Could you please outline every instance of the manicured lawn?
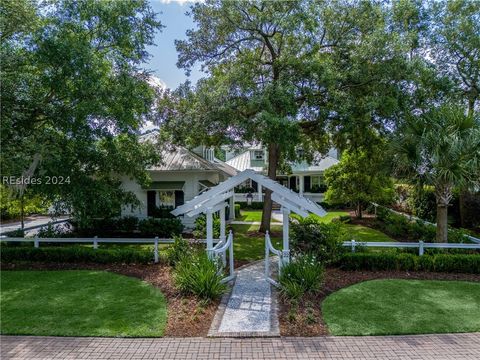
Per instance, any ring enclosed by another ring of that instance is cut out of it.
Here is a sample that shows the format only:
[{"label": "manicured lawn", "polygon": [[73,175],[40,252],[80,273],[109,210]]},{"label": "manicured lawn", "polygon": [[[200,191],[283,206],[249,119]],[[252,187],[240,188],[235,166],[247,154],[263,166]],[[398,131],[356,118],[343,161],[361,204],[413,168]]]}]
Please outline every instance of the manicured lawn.
[{"label": "manicured lawn", "polygon": [[395,280],[375,280],[361,283],[342,289],[332,294],[325,299],[322,305],[322,314],[331,334],[336,335],[373,335],[472,332],[480,331],[480,283],[455,281]]},{"label": "manicured lawn", "polygon": [[330,223],[332,220],[341,216],[345,216],[350,214],[349,213],[344,211],[331,211],[327,210],[327,214],[325,216],[321,217],[312,214],[311,216],[316,218],[320,220],[320,222],[325,223]]},{"label": "manicured lawn", "polygon": [[146,337],[163,336],[167,314],[166,302],[162,293],[151,285],[136,279],[101,271],[1,271],[1,317],[0,328],[2,334],[41,335],[76,336],[121,336]]},{"label": "manicured lawn", "polygon": [[[242,260],[256,260],[263,259],[265,255],[265,239],[264,235],[257,232],[260,225],[231,225],[234,233],[234,253],[235,259]],[[273,244],[276,248],[281,250],[281,235],[282,227],[274,225],[270,227],[273,234],[280,233],[280,237],[276,236],[272,236],[271,239]]]},{"label": "manicured lawn", "polygon": [[[240,221],[257,222],[261,222],[262,214],[262,210],[241,210],[241,217],[234,219]],[[272,222],[278,222],[278,221],[272,218]]]},{"label": "manicured lawn", "polygon": [[349,238],[357,241],[358,242],[394,242],[395,240],[391,238],[387,235],[380,231],[367,227],[361,225],[345,224],[346,227],[349,233]]}]

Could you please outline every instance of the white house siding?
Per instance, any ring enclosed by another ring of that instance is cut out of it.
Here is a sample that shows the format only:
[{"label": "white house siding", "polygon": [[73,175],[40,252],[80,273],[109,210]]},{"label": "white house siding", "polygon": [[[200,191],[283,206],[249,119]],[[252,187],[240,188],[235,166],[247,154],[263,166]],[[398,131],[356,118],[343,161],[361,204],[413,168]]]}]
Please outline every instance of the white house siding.
[{"label": "white house siding", "polygon": [[[149,171],[152,181],[181,181],[185,182],[183,190],[184,192],[184,202],[188,201],[194,198],[199,193],[199,180],[207,180],[215,184],[219,182],[219,176],[218,172],[210,171]],[[135,216],[141,219],[147,218],[147,190],[142,188],[136,181],[126,177],[121,177],[122,185],[123,189],[133,192],[140,202],[140,206],[133,208],[130,206],[125,206],[122,210],[122,216]],[[194,228],[195,217],[190,217],[186,216],[182,218],[182,222],[186,228]]]}]

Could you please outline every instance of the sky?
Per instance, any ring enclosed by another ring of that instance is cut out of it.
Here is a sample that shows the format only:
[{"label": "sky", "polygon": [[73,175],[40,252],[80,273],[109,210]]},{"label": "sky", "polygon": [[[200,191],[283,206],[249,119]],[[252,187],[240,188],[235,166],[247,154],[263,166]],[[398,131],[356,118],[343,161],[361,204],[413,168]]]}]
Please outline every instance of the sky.
[{"label": "sky", "polygon": [[193,3],[187,0],[176,1],[172,0],[150,0],[151,5],[156,13],[161,13],[157,16],[165,27],[161,32],[156,33],[154,41],[156,46],[150,46],[146,48],[152,57],[144,67],[149,70],[164,83],[166,87],[174,89],[180,84],[189,79],[193,84],[203,75],[199,66],[192,70],[190,77],[186,76],[183,69],[177,68],[176,64],[178,57],[174,42],[175,39],[186,39],[186,30],[194,28],[193,20],[188,16],[185,13]]}]

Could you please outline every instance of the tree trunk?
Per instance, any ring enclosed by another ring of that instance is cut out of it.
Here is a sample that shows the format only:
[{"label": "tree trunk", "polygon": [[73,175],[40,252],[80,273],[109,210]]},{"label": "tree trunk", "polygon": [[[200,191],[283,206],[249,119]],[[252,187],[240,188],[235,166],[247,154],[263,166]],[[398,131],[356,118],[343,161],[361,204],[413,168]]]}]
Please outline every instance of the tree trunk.
[{"label": "tree trunk", "polygon": [[[263,233],[270,230],[271,217],[272,207],[271,193],[273,193],[268,189],[266,189],[264,199],[264,203],[262,215],[262,219],[259,231]],[[277,179],[276,178],[276,174],[279,156],[279,148],[277,144],[269,144],[268,149],[268,177],[273,180]]]},{"label": "tree trunk", "polygon": [[448,213],[447,208],[448,210],[447,205],[443,204],[437,204],[437,215],[436,238],[436,242],[439,242],[444,243],[448,242],[448,228],[447,217]]},{"label": "tree trunk", "polygon": [[358,202],[357,205],[357,211],[356,209],[357,217],[358,219],[362,219],[363,214],[362,213],[362,206],[361,202]]},{"label": "tree trunk", "polygon": [[22,232],[24,229],[24,195],[22,194],[20,198],[20,212],[21,222],[21,226]]}]

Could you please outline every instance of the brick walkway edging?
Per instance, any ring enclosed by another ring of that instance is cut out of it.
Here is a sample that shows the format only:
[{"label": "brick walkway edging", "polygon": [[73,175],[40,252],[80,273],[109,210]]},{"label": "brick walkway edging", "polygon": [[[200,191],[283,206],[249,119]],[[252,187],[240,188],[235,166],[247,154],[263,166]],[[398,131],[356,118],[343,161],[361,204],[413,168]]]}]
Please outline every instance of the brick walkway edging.
[{"label": "brick walkway edging", "polygon": [[331,336],[308,338],[155,338],[92,338],[17,336],[0,336],[1,351],[0,355],[2,360],[77,359],[233,359],[349,359],[361,360],[365,359],[390,360],[467,360],[480,359],[480,333],[471,333],[467,334],[453,334],[393,336],[337,337]]}]

